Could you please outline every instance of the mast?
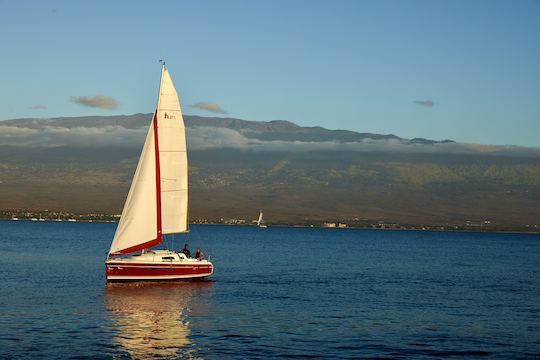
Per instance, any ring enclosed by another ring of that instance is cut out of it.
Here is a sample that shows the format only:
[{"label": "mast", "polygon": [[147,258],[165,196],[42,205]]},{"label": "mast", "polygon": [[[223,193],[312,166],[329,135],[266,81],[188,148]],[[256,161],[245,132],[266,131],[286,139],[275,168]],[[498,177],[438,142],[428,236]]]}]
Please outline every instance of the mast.
[{"label": "mast", "polygon": [[162,241],[162,220],[161,197],[161,184],[160,165],[159,146],[158,123],[158,114],[161,97],[163,81],[163,77],[166,70],[165,66],[165,62],[162,62],[162,67],[157,105],[156,106],[156,110],[154,114],[153,124],[155,153],[155,163],[156,185],[156,214],[157,228],[156,239],[160,244]]},{"label": "mast", "polygon": [[156,220],[157,222],[156,227],[157,231],[156,236],[156,240],[161,244],[162,238],[162,220],[161,197],[161,187],[160,164],[159,148],[158,131],[158,120],[156,114],[154,114],[153,128],[154,134],[155,156],[155,163],[156,185]]}]

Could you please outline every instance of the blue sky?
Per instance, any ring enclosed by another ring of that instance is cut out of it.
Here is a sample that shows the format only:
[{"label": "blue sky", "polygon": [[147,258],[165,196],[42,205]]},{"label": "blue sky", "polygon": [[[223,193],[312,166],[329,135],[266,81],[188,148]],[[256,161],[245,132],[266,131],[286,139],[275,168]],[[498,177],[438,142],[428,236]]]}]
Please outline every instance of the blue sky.
[{"label": "blue sky", "polygon": [[[205,1],[33,1],[0,0],[0,119],[145,113],[153,112],[160,72],[159,59],[165,58],[180,95],[184,114],[227,116],[252,120],[288,119],[300,125],[399,135],[407,138],[420,137],[486,144],[540,146],[540,0],[510,1]],[[118,102],[106,108],[86,106],[76,99],[93,99],[98,94]],[[214,103],[227,113],[218,114],[193,106],[202,102]]]}]

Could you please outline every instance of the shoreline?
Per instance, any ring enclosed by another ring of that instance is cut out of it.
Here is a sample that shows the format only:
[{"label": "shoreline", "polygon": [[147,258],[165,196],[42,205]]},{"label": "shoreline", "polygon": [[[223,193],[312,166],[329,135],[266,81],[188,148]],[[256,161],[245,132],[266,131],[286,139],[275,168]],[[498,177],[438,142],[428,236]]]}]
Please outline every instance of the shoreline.
[{"label": "shoreline", "polygon": [[[537,225],[529,226],[524,225],[506,226],[486,226],[467,224],[430,225],[422,224],[401,224],[397,223],[383,224],[377,222],[357,224],[351,223],[337,223],[331,221],[315,220],[311,222],[295,223],[267,222],[268,227],[307,228],[312,228],[334,230],[375,230],[398,231],[416,231],[449,232],[492,233],[540,234],[540,229]],[[63,212],[54,212],[48,211],[36,212],[24,210],[0,210],[0,221],[58,222],[108,223],[118,222],[120,215],[100,214],[82,214]],[[252,223],[244,220],[226,219],[219,221],[213,221],[205,219],[196,219],[188,224],[193,225],[230,226],[253,227],[257,227],[254,219]],[[41,218],[41,214],[47,215]]]}]

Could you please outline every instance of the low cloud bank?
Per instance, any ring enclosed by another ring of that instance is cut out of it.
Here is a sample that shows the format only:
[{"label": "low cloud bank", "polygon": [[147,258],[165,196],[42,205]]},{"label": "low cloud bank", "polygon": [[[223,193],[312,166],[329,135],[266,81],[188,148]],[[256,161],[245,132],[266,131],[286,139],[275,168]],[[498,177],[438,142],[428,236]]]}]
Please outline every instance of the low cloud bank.
[{"label": "low cloud bank", "polygon": [[394,139],[365,139],[361,141],[353,142],[323,141],[317,142],[295,141],[283,141],[279,140],[267,141],[249,138],[235,130],[225,128],[207,127],[193,127],[188,129],[188,149],[193,150],[203,150],[225,148],[259,151],[286,152],[311,151],[344,151],[367,152],[384,152],[450,154],[486,154],[516,156],[529,156],[540,157],[540,148],[515,147],[488,145],[471,144],[448,142],[444,143],[424,144],[415,143]]},{"label": "low cloud bank", "polygon": [[4,126],[0,125],[0,145],[39,147],[74,146],[81,147],[116,146],[140,146],[144,140],[146,129],[127,129],[123,127],[110,125],[101,127],[71,127],[73,128],[47,126],[39,128],[34,128],[10,126]]},{"label": "low cloud bank", "polygon": [[[354,142],[324,141],[317,142],[276,140],[270,141],[251,138],[240,132],[232,129],[216,127],[187,127],[188,150],[235,149],[255,151],[289,152],[308,151],[339,151],[421,153],[446,154],[487,154],[511,156],[523,156],[540,157],[540,148],[516,147],[455,143],[416,144],[401,140],[393,139],[380,140],[370,139]],[[84,147],[118,146],[127,147],[141,147],[148,129],[145,127],[129,129],[119,125],[65,127],[42,124],[38,126],[26,126],[0,125],[0,145],[39,147],[71,146]]]}]

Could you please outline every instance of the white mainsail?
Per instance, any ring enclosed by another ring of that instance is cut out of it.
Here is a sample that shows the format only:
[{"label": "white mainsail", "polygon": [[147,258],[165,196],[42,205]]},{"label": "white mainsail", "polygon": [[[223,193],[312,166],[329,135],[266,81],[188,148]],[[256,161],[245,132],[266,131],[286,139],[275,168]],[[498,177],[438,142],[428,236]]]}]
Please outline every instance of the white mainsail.
[{"label": "white mainsail", "polygon": [[159,244],[162,239],[162,234],[187,232],[188,181],[187,156],[186,147],[185,130],[178,97],[172,81],[165,66],[163,64],[157,108],[147,134],[141,155],[137,167],[109,253],[111,255],[136,251]]},{"label": "white mainsail", "polygon": [[157,108],[159,152],[161,187],[161,206],[163,234],[187,232],[188,200],[188,174],[185,129],[177,93],[167,70],[163,67],[160,90],[160,94]]},{"label": "white mainsail", "polygon": [[259,226],[263,224],[263,213],[261,209],[260,213],[257,223],[258,227]]}]

